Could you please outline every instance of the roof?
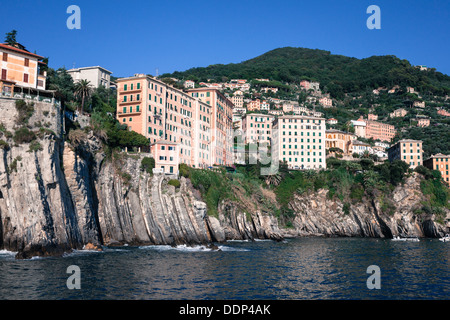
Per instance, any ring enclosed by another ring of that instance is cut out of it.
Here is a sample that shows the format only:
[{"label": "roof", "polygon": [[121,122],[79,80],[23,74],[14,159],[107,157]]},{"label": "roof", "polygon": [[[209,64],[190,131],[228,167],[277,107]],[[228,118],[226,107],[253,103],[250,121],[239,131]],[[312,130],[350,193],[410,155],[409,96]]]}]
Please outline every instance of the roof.
[{"label": "roof", "polygon": [[429,158],[450,158],[450,155],[445,155],[441,153],[439,153],[434,155],[433,155]]},{"label": "roof", "polygon": [[75,68],[68,70],[67,71],[67,72],[71,72],[83,70],[90,69],[101,69],[108,72],[108,73],[112,74],[112,72],[100,66],[91,66],[89,67],[85,67]]},{"label": "roof", "polygon": [[160,144],[176,145],[178,145],[178,143],[173,142],[166,140],[161,140],[157,141],[151,144],[151,145]]},{"label": "roof", "polygon": [[0,43],[0,49],[3,49],[26,55],[34,57],[38,59],[43,59],[45,58],[41,56],[30,52],[29,51],[20,49],[4,43]]}]

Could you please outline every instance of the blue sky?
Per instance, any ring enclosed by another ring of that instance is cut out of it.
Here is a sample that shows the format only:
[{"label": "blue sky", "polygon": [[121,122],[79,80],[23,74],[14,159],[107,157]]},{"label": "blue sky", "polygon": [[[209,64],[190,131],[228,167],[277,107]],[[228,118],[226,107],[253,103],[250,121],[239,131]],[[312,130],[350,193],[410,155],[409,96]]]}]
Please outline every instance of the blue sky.
[{"label": "blue sky", "polygon": [[[28,50],[50,58],[50,67],[57,68],[63,66],[67,68],[100,65],[113,72],[113,76],[127,76],[137,73],[155,74],[157,67],[160,74],[219,63],[237,63],[257,56],[276,48],[288,46],[327,50],[332,53],[361,58],[377,55],[391,54],[410,61],[413,65],[423,64],[450,75],[450,2],[426,0],[414,1],[347,0],[285,1],[248,0],[234,1],[201,0],[176,1],[132,0],[128,1],[82,0],[15,0],[2,3],[0,13],[0,41],[4,41],[4,34],[15,28],[18,32],[18,41],[26,46]],[[366,26],[366,21],[370,15],[366,13],[367,7],[373,4],[381,8],[381,30],[369,30]],[[67,7],[74,4],[81,8],[81,30],[69,30],[65,25],[70,15],[66,13]]]}]

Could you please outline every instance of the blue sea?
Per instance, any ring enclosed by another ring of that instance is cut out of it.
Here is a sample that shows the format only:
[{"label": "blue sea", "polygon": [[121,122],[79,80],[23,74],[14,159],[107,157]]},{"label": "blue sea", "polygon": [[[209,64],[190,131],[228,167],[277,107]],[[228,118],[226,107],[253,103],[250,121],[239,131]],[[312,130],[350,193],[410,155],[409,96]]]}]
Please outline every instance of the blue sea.
[{"label": "blue sea", "polygon": [[[13,252],[0,251],[0,299],[51,300],[67,299],[98,300],[205,300],[329,300],[404,300],[417,299],[446,300],[450,298],[450,244],[433,239],[423,239],[419,242],[395,241],[384,239],[354,238],[325,238],[309,238],[288,239],[282,242],[266,241],[232,241],[219,245],[220,251],[212,250],[202,246],[192,247],[149,246],[104,248],[103,252],[75,251],[62,257],[36,258],[28,260],[16,260]],[[368,272],[369,266],[378,266],[380,289],[368,289],[367,280],[372,274]],[[69,289],[67,283],[72,274],[67,272],[70,266],[78,266],[80,289]]]}]

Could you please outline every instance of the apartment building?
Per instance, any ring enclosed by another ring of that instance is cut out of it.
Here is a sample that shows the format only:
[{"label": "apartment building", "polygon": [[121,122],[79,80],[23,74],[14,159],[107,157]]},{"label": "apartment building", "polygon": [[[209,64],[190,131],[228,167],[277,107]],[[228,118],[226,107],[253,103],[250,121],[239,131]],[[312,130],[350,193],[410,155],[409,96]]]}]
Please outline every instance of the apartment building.
[{"label": "apartment building", "polygon": [[247,110],[250,111],[260,111],[261,109],[261,103],[260,99],[256,99],[251,101],[247,104]]},{"label": "apartment building", "polygon": [[275,161],[285,161],[290,169],[312,169],[314,170],[326,169],[325,132],[325,119],[299,115],[286,115],[276,118],[273,123],[272,142],[272,156]]},{"label": "apartment building", "polygon": [[416,120],[417,122],[417,126],[420,127],[426,127],[430,126],[430,118],[426,117],[417,117]]},{"label": "apartment building", "polygon": [[413,169],[418,166],[423,164],[423,160],[422,156],[423,152],[422,145],[422,141],[418,140],[414,140],[404,139],[406,140],[401,140],[392,146],[387,150],[388,156],[388,160],[392,162],[392,161],[397,160],[401,160],[407,163]]},{"label": "apartment building", "polygon": [[231,102],[233,103],[235,107],[240,108],[242,108],[244,103],[243,95],[242,91],[239,90],[234,93],[234,94],[231,98]]},{"label": "apartment building", "polygon": [[6,96],[13,96],[15,87],[43,90],[45,90],[47,73],[43,67],[46,64],[42,61],[45,57],[27,51],[22,45],[18,44],[12,45],[4,43],[0,45],[0,93]]},{"label": "apartment building", "polygon": [[[121,124],[125,124],[132,130],[146,136],[151,144],[155,144],[162,140],[174,144],[178,153],[177,161],[195,167],[211,166],[213,162],[211,151],[212,130],[211,126],[212,112],[212,106],[192,97],[188,94],[147,75],[138,74],[133,77],[117,79],[117,119]],[[156,162],[160,161],[155,157]]]},{"label": "apartment building", "polygon": [[433,155],[429,158],[423,162],[423,165],[428,168],[432,170],[439,170],[443,179],[447,184],[450,188],[449,162],[450,164],[450,155],[445,155],[441,153],[440,153]]},{"label": "apartment building", "polygon": [[213,88],[198,88],[196,89],[191,89],[186,92],[192,97],[198,99],[207,105],[211,106],[211,149],[212,163],[218,165],[233,165],[233,124],[232,120],[233,108],[234,107],[233,103],[229,100],[219,91]]},{"label": "apartment building", "polygon": [[179,153],[178,151],[179,145],[176,143],[164,140],[160,140],[156,142],[151,144],[150,147],[151,152],[155,160],[155,168],[162,171],[164,173],[178,175],[178,169],[180,161],[179,158]]},{"label": "apartment building", "polygon": [[373,152],[372,148],[371,148],[370,144],[357,140],[352,140],[349,146],[349,153],[353,155],[353,154],[357,154],[360,156],[361,156],[367,152],[367,153],[372,154]]},{"label": "apartment building", "polygon": [[73,79],[75,83],[80,81],[85,80],[89,81],[91,85],[95,88],[102,86],[109,89],[111,86],[111,80],[110,75],[111,77],[112,72],[102,67],[98,66],[93,66],[89,67],[75,68],[66,71]]},{"label": "apartment building", "polygon": [[388,142],[392,140],[395,136],[396,134],[395,126],[392,125],[379,122],[370,120],[365,120],[366,125],[365,130],[365,137],[369,139],[372,138],[375,140],[388,141]]},{"label": "apartment building", "polygon": [[275,117],[271,115],[263,114],[252,113],[250,114],[246,114],[242,119],[242,129],[244,133],[245,137],[244,143],[257,143],[255,142],[264,143],[270,145],[272,134],[272,124]]}]

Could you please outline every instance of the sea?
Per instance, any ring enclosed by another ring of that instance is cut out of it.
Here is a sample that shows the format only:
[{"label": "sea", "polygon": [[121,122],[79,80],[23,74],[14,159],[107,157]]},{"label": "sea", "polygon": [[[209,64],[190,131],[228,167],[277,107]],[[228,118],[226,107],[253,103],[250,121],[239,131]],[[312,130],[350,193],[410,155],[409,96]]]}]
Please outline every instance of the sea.
[{"label": "sea", "polygon": [[435,239],[422,239],[418,242],[367,238],[336,238],[306,237],[286,240],[279,242],[269,240],[257,241],[230,241],[218,244],[219,250],[213,250],[203,246],[141,246],[105,247],[102,252],[78,250],[59,257],[35,258],[27,260],[15,260],[15,252],[0,251],[0,300],[203,300],[412,300],[448,300],[450,296],[450,242],[442,242]]}]

